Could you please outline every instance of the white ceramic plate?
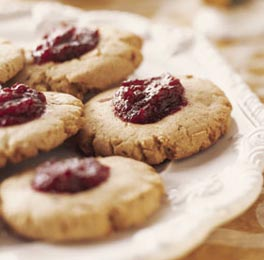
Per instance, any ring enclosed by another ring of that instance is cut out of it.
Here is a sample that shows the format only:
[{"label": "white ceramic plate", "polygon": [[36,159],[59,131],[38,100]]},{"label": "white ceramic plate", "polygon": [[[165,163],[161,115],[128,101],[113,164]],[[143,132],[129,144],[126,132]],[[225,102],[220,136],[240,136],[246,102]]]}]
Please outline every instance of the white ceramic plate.
[{"label": "white ceramic plate", "polygon": [[[166,188],[167,196],[160,211],[147,222],[143,227],[125,232],[114,234],[102,241],[63,245],[59,244],[54,245],[40,242],[31,242],[20,239],[0,228],[0,259],[8,260],[53,259],[75,260],[79,259],[100,260],[135,260],[148,259],[155,260],[176,258],[181,257],[200,244],[214,228],[240,214],[254,202],[261,191],[264,147],[264,130],[261,126],[264,116],[262,105],[257,98],[241,80],[223,61],[218,54],[204,38],[187,29],[176,28],[155,24],[141,17],[125,13],[101,11],[91,12],[85,12],[62,5],[42,3],[32,7],[23,5],[17,5],[15,10],[9,9],[9,15],[0,15],[0,36],[9,38],[22,45],[29,45],[39,37],[47,28],[61,20],[66,20],[82,24],[107,24],[133,31],[141,35],[145,39],[144,50],[144,62],[134,76],[143,77],[168,72],[175,74],[193,74],[197,76],[210,79],[222,88],[233,104],[232,121],[227,135],[211,148],[199,154],[184,160],[169,163],[161,172]],[[40,156],[14,167],[9,167],[1,170],[1,176],[5,176],[25,167],[55,156],[62,157],[76,153],[70,142],[48,154]],[[8,5],[3,5],[0,10],[3,14]]]}]

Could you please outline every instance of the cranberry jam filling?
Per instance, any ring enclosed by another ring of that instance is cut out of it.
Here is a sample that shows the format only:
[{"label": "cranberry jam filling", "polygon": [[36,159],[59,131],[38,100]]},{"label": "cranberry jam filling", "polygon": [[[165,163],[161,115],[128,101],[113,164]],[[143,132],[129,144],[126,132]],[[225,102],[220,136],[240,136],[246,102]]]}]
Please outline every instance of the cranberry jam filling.
[{"label": "cranberry jam filling", "polygon": [[99,31],[86,28],[78,28],[71,26],[65,26],[55,30],[49,34],[45,35],[42,42],[33,52],[33,56],[35,63],[40,64],[51,61],[56,62],[62,62],[76,58],[80,57],[80,56],[96,47],[99,41]]},{"label": "cranberry jam filling", "polygon": [[24,123],[30,121],[39,117],[44,113],[46,105],[46,99],[43,93],[42,93],[30,88],[23,84],[16,83],[9,88],[0,88],[0,127],[10,126]]},{"label": "cranberry jam filling", "polygon": [[57,161],[47,162],[38,167],[37,170],[36,175],[32,183],[32,186],[35,190],[43,192],[64,193],[74,193],[84,191],[92,188],[97,186],[103,182],[107,180],[110,174],[110,168],[99,163],[99,161],[93,158],[88,158],[82,159],[76,158],[72,158],[61,161]]},{"label": "cranberry jam filling", "polygon": [[148,79],[140,80],[137,79],[123,82],[118,91],[114,94],[113,103],[115,115],[124,121],[133,123],[144,124],[156,122],[167,116],[180,110],[182,107],[187,105],[187,101],[184,96],[184,88],[179,79],[176,78],[169,74],[164,74],[160,76]]}]

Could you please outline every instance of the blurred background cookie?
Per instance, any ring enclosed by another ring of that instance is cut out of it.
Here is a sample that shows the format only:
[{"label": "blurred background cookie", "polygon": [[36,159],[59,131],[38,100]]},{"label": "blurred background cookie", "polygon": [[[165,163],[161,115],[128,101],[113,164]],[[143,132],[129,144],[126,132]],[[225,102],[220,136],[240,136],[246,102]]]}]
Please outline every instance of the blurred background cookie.
[{"label": "blurred background cookie", "polygon": [[0,84],[7,82],[9,80],[17,74],[23,68],[25,60],[24,53],[24,51],[20,48],[14,45],[8,41],[1,39],[0,40]]},{"label": "blurred background cookie", "polygon": [[28,59],[25,69],[16,77],[15,81],[23,82],[27,84],[31,87],[41,91],[52,91],[68,93],[73,95],[81,99],[87,94],[104,90],[113,87],[113,85],[123,80],[128,76],[133,73],[142,61],[141,48],[142,42],[140,38],[135,34],[106,27],[98,28],[89,28],[83,27],[81,28],[68,25],[61,25],[48,34],[36,48],[32,52],[33,58]]}]

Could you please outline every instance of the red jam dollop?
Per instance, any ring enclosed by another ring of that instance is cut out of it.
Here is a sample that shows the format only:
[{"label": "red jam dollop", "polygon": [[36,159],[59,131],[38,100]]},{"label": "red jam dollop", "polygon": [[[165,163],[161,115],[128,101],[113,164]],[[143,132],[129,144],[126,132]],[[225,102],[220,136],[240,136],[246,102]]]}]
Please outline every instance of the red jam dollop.
[{"label": "red jam dollop", "polygon": [[99,41],[99,31],[87,28],[78,28],[71,26],[65,26],[55,30],[49,34],[45,35],[41,44],[37,46],[32,55],[34,59],[35,63],[40,64],[51,61],[56,62],[62,62],[76,58],[80,57],[80,56],[96,47]]},{"label": "red jam dollop", "polygon": [[39,117],[44,113],[46,106],[46,99],[44,94],[35,90],[30,88],[23,84],[16,83],[13,86],[4,88],[0,87],[0,127],[10,126],[24,123],[30,121]]},{"label": "red jam dollop", "polygon": [[144,124],[156,122],[167,116],[180,110],[182,107],[187,105],[187,101],[184,95],[184,88],[179,79],[176,78],[169,74],[164,74],[160,76],[148,79],[138,80],[131,80],[123,82],[118,91],[114,95],[113,100],[114,114],[124,121],[133,123]]},{"label": "red jam dollop", "polygon": [[55,161],[47,162],[38,167],[35,177],[32,183],[32,186],[35,190],[43,192],[64,193],[74,193],[84,191],[92,188],[97,186],[103,182],[107,180],[110,174],[110,168],[102,164],[94,158],[88,158],[82,159],[76,158],[73,158],[60,161]]}]

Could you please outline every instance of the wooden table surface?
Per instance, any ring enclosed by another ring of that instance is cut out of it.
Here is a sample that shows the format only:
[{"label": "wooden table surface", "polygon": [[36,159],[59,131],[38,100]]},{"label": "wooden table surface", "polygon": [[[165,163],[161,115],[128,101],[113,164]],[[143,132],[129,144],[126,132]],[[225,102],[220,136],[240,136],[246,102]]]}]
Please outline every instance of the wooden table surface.
[{"label": "wooden table surface", "polygon": [[[209,238],[198,248],[181,260],[264,260],[264,190],[256,203],[246,212],[241,216],[233,221],[219,228],[211,234]],[[163,22],[168,22],[177,25],[191,25],[192,18],[195,12],[201,3],[197,0],[60,0],[59,2],[88,10],[100,9],[117,10],[132,12],[145,16],[153,20]],[[242,39],[238,41],[228,42],[214,43],[233,66],[249,84],[254,91],[264,100],[264,36],[256,39]],[[244,55],[243,50],[249,47],[253,47],[253,52],[241,62],[241,58]],[[19,0],[22,1],[29,1],[33,2],[33,0]]]}]

